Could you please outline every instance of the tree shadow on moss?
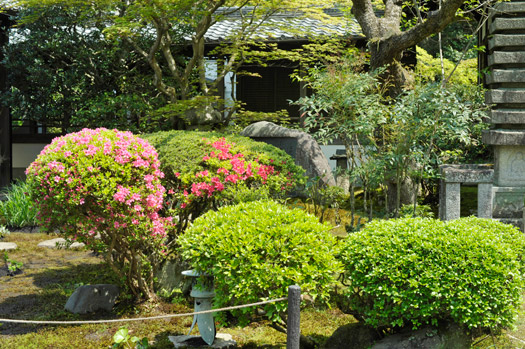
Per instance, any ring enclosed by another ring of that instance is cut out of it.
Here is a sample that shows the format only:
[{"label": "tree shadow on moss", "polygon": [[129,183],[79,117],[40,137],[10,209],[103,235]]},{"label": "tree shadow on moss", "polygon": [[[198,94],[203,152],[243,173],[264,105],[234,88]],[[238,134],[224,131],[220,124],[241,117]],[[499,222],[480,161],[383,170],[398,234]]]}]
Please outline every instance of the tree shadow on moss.
[{"label": "tree shadow on moss", "polygon": [[[118,317],[113,313],[102,311],[85,315],[73,314],[65,310],[64,307],[69,297],[77,287],[87,284],[104,283],[114,283],[111,277],[106,276],[100,265],[87,263],[77,265],[65,262],[62,267],[46,269],[41,271],[29,270],[25,273],[14,278],[7,277],[0,279],[0,288],[3,300],[0,304],[0,318],[24,320],[55,321],[87,320],[102,319],[113,319]],[[11,323],[1,323],[0,330],[0,335],[12,335],[36,332],[45,325],[31,325]],[[38,288],[28,286],[30,285],[28,278],[32,278],[32,284]]]}]

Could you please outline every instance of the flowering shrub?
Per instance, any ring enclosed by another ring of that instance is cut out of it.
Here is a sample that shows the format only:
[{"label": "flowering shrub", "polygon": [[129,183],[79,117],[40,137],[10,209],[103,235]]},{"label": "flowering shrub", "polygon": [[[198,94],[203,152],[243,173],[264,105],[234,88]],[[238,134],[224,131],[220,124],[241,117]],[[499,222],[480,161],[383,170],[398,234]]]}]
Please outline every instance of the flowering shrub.
[{"label": "flowering shrub", "polygon": [[303,169],[294,164],[294,160],[283,151],[270,145],[253,141],[247,138],[238,136],[228,136],[215,133],[172,131],[143,136],[158,149],[163,171],[166,175],[165,181],[168,192],[169,209],[179,217],[179,232],[183,231],[191,220],[195,219],[206,211],[226,205],[255,200],[286,197],[298,184],[304,182]]},{"label": "flowering shrub", "polygon": [[84,242],[94,250],[103,252],[106,260],[117,274],[125,279],[127,285],[136,297],[153,298],[153,269],[163,257],[165,238],[172,225],[170,219],[161,217],[159,211],[163,205],[165,190],[161,183],[162,173],[156,151],[148,142],[129,133],[100,128],[95,130],[87,129],[54,139],[40,154],[26,171],[28,183],[32,186],[33,199],[39,210],[38,218],[43,229],[49,231],[58,230],[70,239]]},{"label": "flowering shrub", "polygon": [[[338,247],[337,240],[330,234],[330,225],[319,223],[317,218],[300,209],[291,209],[272,201],[256,201],[235,205],[222,207],[217,211],[209,211],[197,219],[179,238],[180,252],[184,259],[190,263],[191,267],[202,273],[213,275],[215,288],[214,307],[220,307],[257,302],[263,300],[283,297],[287,296],[287,287],[294,284],[300,285],[303,292],[322,304],[327,302],[337,273],[341,271],[341,265],[336,258]],[[263,305],[265,314],[271,321],[280,323],[287,310],[287,302],[279,302]],[[244,325],[255,315],[253,309],[232,310],[232,315]],[[224,313],[218,313],[217,318],[224,320]]]}]

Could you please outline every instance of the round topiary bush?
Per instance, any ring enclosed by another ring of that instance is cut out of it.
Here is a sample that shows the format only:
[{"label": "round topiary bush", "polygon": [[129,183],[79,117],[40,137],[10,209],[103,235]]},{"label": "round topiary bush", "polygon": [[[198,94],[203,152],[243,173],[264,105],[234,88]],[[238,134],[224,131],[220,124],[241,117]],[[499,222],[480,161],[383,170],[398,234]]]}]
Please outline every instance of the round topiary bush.
[{"label": "round topiary bush", "polygon": [[293,159],[283,151],[271,145],[254,141],[245,137],[208,132],[186,131],[168,131],[142,136],[154,145],[158,151],[163,173],[167,174],[163,181],[168,191],[169,207],[173,216],[178,216],[179,232],[183,231],[192,220],[211,209],[242,202],[286,197],[298,184],[305,183],[304,170],[295,164]]},{"label": "round topiary bush", "polygon": [[355,316],[377,329],[409,326],[416,328],[423,324],[437,324],[439,320],[450,320],[470,328],[497,328],[511,325],[518,311],[524,279],[523,257],[525,250],[525,237],[519,230],[512,226],[495,221],[472,217],[455,220],[447,223],[432,219],[414,218],[374,221],[370,223],[361,231],[350,235],[343,245],[341,255],[349,287],[345,292]]},{"label": "round topiary bush", "polygon": [[[337,249],[336,240],[329,231],[330,226],[319,223],[317,218],[299,209],[289,209],[273,201],[255,201],[221,208],[217,211],[210,211],[197,219],[193,224],[178,240],[182,257],[197,271],[210,274],[214,276],[216,294],[213,305],[217,308],[226,306],[244,304],[286,296],[288,286],[295,284],[299,285],[304,293],[321,302],[326,302],[336,273],[341,271],[340,264],[336,259],[334,253]],[[271,321],[279,322],[287,308],[286,301],[264,305],[264,310]],[[234,310],[234,316],[243,323],[247,322],[253,313],[251,309]]]},{"label": "round topiary bush", "polygon": [[163,176],[155,149],[146,141],[135,136],[131,133],[100,128],[95,130],[87,129],[56,138],[45,148],[27,170],[27,181],[31,188],[32,199],[39,210],[38,219],[44,231],[60,231],[67,238],[84,242],[93,249],[104,254],[106,260],[115,272],[123,279],[136,298],[153,298],[153,270],[163,257],[165,238],[171,226],[171,219],[161,217],[158,212],[162,207],[165,190],[160,181]]}]

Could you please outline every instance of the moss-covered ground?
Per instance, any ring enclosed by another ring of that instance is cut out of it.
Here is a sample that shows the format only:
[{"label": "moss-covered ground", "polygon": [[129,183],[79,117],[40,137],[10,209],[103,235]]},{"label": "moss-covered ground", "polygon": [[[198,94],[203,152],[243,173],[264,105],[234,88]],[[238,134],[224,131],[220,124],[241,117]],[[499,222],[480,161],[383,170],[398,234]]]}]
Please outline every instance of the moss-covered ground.
[{"label": "moss-covered ground", "polygon": [[[192,311],[193,303],[191,299],[180,298],[175,302],[165,299],[156,304],[132,305],[124,301],[117,304],[112,312],[99,313],[83,315],[74,315],[64,310],[64,306],[68,298],[79,285],[114,282],[109,271],[105,266],[101,258],[86,250],[56,250],[36,247],[39,242],[56,237],[38,233],[11,233],[3,241],[16,243],[19,248],[8,253],[8,257],[12,260],[23,263],[23,274],[0,277],[0,318],[36,320],[83,320],[143,317],[188,312]],[[173,344],[168,340],[168,336],[187,334],[192,322],[192,317],[124,323],[76,325],[33,325],[0,323],[0,348],[108,348],[112,343],[113,336],[120,326],[126,325],[132,335],[142,338],[147,337],[152,348],[172,348]],[[309,336],[321,345],[338,327],[356,320],[336,309],[318,309],[310,306],[301,313],[302,334]],[[221,332],[231,334],[242,348],[278,348],[285,347],[286,336],[272,328],[264,321],[252,323],[244,328],[233,325],[217,329]],[[0,267],[4,264],[0,255]]]}]

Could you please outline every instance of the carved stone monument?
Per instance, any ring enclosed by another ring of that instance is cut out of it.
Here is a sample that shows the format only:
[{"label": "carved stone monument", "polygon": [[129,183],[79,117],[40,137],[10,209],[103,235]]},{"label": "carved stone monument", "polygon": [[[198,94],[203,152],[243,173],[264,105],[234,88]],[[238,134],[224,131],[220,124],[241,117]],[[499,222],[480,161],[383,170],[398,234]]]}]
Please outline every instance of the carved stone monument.
[{"label": "carved stone monument", "polygon": [[482,44],[486,45],[487,54],[481,57],[480,68],[486,68],[485,83],[488,90],[485,97],[486,103],[492,105],[489,116],[492,128],[483,135],[484,144],[492,145],[494,149],[494,177],[492,191],[493,218],[522,227],[525,192],[525,2],[516,1],[498,3],[491,13],[481,35]]}]

